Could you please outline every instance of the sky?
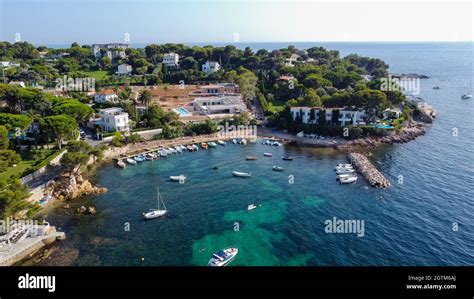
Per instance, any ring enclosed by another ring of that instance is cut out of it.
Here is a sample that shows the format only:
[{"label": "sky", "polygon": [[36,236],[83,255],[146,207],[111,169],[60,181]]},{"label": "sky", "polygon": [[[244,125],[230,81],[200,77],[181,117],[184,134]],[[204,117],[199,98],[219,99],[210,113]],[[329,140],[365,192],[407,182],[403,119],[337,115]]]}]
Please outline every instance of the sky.
[{"label": "sky", "polygon": [[219,42],[338,41],[473,41],[473,5],[472,1],[456,2],[423,1],[419,2],[405,1],[371,1],[367,2],[351,1],[335,1],[245,0],[240,1],[156,0],[8,0],[0,0],[0,40],[12,42],[19,41],[27,41],[38,45],[69,44],[75,41],[84,44],[115,42],[140,43],[161,43],[170,42],[193,43]]}]

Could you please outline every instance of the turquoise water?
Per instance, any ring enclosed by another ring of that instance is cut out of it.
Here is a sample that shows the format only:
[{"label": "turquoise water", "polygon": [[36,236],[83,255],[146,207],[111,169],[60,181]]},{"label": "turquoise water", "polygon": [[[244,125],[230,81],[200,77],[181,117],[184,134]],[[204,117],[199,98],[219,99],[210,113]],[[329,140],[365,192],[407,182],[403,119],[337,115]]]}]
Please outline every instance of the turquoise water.
[{"label": "turquoise water", "polygon": [[[80,252],[76,265],[205,265],[214,251],[230,246],[237,246],[240,252],[232,265],[474,265],[474,170],[472,161],[474,157],[474,101],[460,100],[474,77],[472,68],[473,54],[472,43],[432,44],[406,43],[386,44],[348,43],[333,44],[331,48],[347,54],[352,52],[384,59],[394,72],[427,74],[431,79],[422,80],[420,96],[436,108],[438,117],[427,134],[409,143],[380,148],[372,152],[371,160],[393,184],[388,190],[371,189],[361,178],[354,184],[341,186],[335,181],[334,164],[347,161],[345,156],[332,150],[312,150],[288,146],[276,147],[258,144],[221,146],[205,151],[189,152],[152,162],[146,162],[121,170],[110,165],[103,168],[98,175],[98,183],[110,191],[89,200],[98,207],[99,215],[69,218],[62,209],[51,214],[47,219],[65,231],[69,237],[58,246],[79,248]],[[353,234],[326,234],[324,220],[339,218],[365,220],[365,236],[360,238]],[[140,214],[156,205],[156,184],[159,184],[169,215],[162,219],[143,221]],[[182,185],[168,180],[169,175],[187,175],[186,183]],[[230,173],[234,170],[253,173],[250,179],[235,178]],[[251,212],[245,210],[250,203],[262,206]],[[271,171],[273,165],[286,167],[284,172]],[[281,161],[283,155],[293,155],[294,161]],[[246,161],[245,156],[257,155],[258,161]],[[272,158],[262,156],[267,151],[274,153]],[[289,175],[293,175],[294,183],[289,184]],[[105,242],[96,242],[95,237],[103,238]],[[459,230],[453,230],[453,223],[457,223]],[[441,90],[433,90],[432,86],[440,86]]]}]

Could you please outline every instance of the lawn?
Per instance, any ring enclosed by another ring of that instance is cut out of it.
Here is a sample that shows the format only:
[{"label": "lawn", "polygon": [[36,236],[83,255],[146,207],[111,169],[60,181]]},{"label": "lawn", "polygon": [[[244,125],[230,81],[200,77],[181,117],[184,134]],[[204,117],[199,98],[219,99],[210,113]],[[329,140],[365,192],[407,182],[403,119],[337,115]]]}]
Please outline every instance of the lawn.
[{"label": "lawn", "polygon": [[100,71],[92,71],[86,72],[87,75],[93,78],[97,81],[101,80],[107,77],[108,75],[108,71],[102,70],[98,70]]},{"label": "lawn", "polygon": [[33,169],[37,165],[52,155],[57,151],[48,149],[42,149],[39,154],[33,154],[27,151],[22,155],[22,161],[18,163],[15,167],[9,167],[4,171],[0,173],[0,180],[8,179],[12,177],[16,177],[19,178],[25,175],[25,172],[29,169]]}]

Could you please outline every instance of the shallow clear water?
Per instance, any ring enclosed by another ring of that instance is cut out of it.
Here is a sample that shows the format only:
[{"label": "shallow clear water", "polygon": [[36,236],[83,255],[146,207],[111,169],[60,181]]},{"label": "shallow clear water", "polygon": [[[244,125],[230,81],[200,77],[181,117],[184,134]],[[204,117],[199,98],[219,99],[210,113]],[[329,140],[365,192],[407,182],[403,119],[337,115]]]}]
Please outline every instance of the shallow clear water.
[{"label": "shallow clear water", "polygon": [[[221,146],[204,151],[189,152],[152,162],[147,162],[121,170],[110,165],[103,168],[98,175],[98,183],[110,191],[91,199],[99,211],[99,215],[68,218],[58,211],[49,215],[49,221],[66,231],[69,238],[58,246],[72,246],[81,250],[77,265],[205,265],[214,251],[236,245],[240,251],[232,265],[474,265],[474,170],[472,161],[474,157],[474,101],[463,101],[459,97],[466,92],[473,77],[473,43],[446,44],[388,43],[354,43],[340,44],[334,43],[327,46],[345,54],[354,53],[381,58],[390,64],[392,72],[418,73],[431,77],[421,82],[421,96],[436,108],[439,116],[426,135],[406,144],[380,148],[369,157],[393,184],[387,191],[370,188],[361,178],[355,184],[341,186],[335,181],[334,164],[347,161],[345,156],[332,150],[303,149],[294,147],[274,147],[258,144]],[[365,220],[365,235],[359,238],[354,234],[326,234],[324,220],[339,218]],[[168,217],[143,222],[141,213],[156,206],[156,187],[158,183],[169,213]],[[188,178],[183,185],[168,181],[169,175],[185,174]],[[252,172],[250,179],[234,178],[232,170]],[[90,241],[94,237],[102,237],[112,242],[100,244]],[[245,207],[252,203],[262,206],[249,213]],[[283,172],[272,172],[273,164],[285,167]],[[281,161],[281,155],[293,155],[294,161]],[[245,156],[259,156],[258,161],[246,161]],[[264,157],[263,152],[273,151],[273,157]],[[289,184],[289,175],[294,175],[294,184]],[[454,222],[458,223],[458,231],[452,230]],[[126,231],[127,222],[131,231]]]}]

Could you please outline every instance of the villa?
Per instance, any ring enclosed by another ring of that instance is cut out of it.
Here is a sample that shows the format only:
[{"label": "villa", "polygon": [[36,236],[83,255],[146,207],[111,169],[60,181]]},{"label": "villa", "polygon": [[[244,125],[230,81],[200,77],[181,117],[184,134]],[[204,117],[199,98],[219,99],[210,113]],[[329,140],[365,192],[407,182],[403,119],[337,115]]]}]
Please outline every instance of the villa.
[{"label": "villa", "polygon": [[179,54],[175,53],[166,53],[164,55],[162,63],[168,67],[169,68],[177,68],[179,65]]},{"label": "villa", "polygon": [[204,115],[217,114],[239,114],[247,111],[246,105],[243,101],[240,96],[218,96],[220,97],[215,97],[195,98],[192,103],[192,108],[199,113]]},{"label": "villa", "polygon": [[288,66],[294,66],[294,63],[298,61],[298,57],[299,58],[301,57],[297,54],[292,54],[289,58],[285,59],[285,65]]},{"label": "villa", "polygon": [[[319,116],[321,110],[325,110],[325,115],[326,123],[330,124],[332,117],[332,110],[339,110],[339,116],[338,120],[341,125],[354,125],[362,123],[365,123],[365,119],[366,115],[364,110],[351,110],[344,108],[332,108],[310,107],[291,107],[290,109],[293,120],[296,120],[297,117],[301,117],[303,124],[318,124]],[[314,118],[311,118],[312,111],[310,110],[314,110]]]},{"label": "villa", "polygon": [[200,86],[199,90],[192,91],[189,95],[192,96],[197,96],[202,97],[213,96],[236,95],[240,94],[240,89],[238,85],[234,83],[216,83],[216,84]]},{"label": "villa", "polygon": [[121,76],[126,75],[130,75],[133,69],[131,65],[127,64],[120,64],[116,73],[117,75]]},{"label": "villa", "polygon": [[104,131],[108,132],[115,131],[119,131],[121,132],[130,130],[129,123],[129,117],[128,113],[124,112],[122,108],[115,107],[111,108],[103,109],[99,110],[100,120],[98,123],[103,129]]},{"label": "villa", "polygon": [[94,55],[97,59],[102,57],[101,49],[105,49],[106,50],[105,55],[106,56],[110,58],[112,60],[119,58],[124,58],[126,57],[125,50],[129,48],[130,46],[129,44],[117,43],[111,43],[109,44],[93,44],[92,47]]},{"label": "villa", "polygon": [[95,94],[94,99],[95,102],[98,103],[103,103],[107,102],[112,103],[117,101],[118,97],[114,90],[110,89],[103,89]]},{"label": "villa", "polygon": [[221,67],[219,63],[215,61],[207,61],[206,63],[202,65],[202,72],[209,74],[211,74],[219,70]]}]

